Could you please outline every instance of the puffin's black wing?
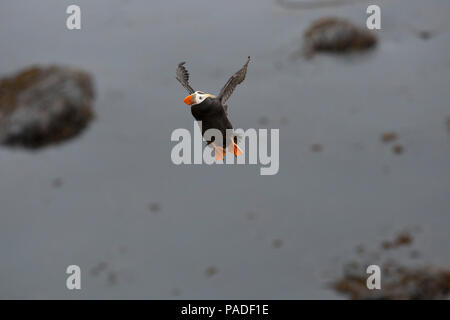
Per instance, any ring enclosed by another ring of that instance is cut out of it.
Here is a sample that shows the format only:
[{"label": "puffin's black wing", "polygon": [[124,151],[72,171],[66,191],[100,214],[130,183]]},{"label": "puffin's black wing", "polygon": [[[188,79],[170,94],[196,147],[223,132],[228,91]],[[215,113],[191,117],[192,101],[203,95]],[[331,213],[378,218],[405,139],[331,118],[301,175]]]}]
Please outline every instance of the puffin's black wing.
[{"label": "puffin's black wing", "polygon": [[184,66],[185,62],[182,62],[178,64],[178,67],[176,73],[176,78],[190,94],[194,93],[195,92],[189,84],[189,73]]},{"label": "puffin's black wing", "polygon": [[247,61],[242,68],[238,71],[229,79],[225,85],[221,90],[218,98],[221,102],[223,106],[226,102],[233,92],[237,85],[243,82],[246,76],[248,63],[250,62],[250,58],[249,56]]}]

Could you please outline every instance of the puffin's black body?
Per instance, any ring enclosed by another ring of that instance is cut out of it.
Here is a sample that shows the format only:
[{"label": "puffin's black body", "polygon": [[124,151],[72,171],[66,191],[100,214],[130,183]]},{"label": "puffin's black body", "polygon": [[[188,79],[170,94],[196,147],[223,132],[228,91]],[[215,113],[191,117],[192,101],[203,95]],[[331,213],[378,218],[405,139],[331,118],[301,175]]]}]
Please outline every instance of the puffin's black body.
[{"label": "puffin's black body", "polygon": [[214,142],[220,146],[224,147],[228,146],[231,141],[231,137],[235,138],[234,139],[235,143],[237,143],[237,139],[230,130],[227,133],[227,129],[233,129],[232,124],[231,124],[219,99],[215,98],[207,97],[202,103],[195,105],[191,107],[191,112],[194,117],[197,121],[201,121],[201,128],[203,137],[207,129],[217,129],[221,132],[223,140],[222,142],[215,141],[215,136],[211,140],[207,140],[207,144]]},{"label": "puffin's black body", "polygon": [[[184,66],[185,62],[182,62],[178,65],[176,78],[190,94],[186,97],[184,102],[191,106],[191,113],[197,121],[201,121],[201,128],[202,134],[208,145],[212,144],[216,151],[216,159],[223,159],[227,146],[234,144],[230,146],[229,151],[233,153],[237,156],[243,153],[237,144],[238,142],[238,136],[233,132],[233,128],[228,118],[228,108],[226,102],[233,92],[237,85],[243,82],[246,76],[247,68],[251,58],[249,56],[246,62],[241,69],[231,76],[220,92],[217,97],[213,95],[204,93],[200,91],[196,91],[189,85],[189,74]],[[222,142],[216,141],[215,136],[205,138],[205,134],[208,129],[216,129],[220,131],[222,135]]]}]

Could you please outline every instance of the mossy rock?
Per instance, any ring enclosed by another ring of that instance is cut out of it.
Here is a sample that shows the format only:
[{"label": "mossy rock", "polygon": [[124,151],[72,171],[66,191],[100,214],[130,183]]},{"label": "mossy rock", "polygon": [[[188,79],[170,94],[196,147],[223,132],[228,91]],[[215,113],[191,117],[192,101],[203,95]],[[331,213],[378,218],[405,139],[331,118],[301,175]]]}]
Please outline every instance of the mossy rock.
[{"label": "mossy rock", "polygon": [[42,67],[38,66],[33,66],[13,75],[0,79],[0,143],[4,145],[25,147],[34,149],[65,141],[76,136],[85,129],[94,116],[93,108],[94,90],[92,77],[86,72],[72,68],[57,66]]},{"label": "mossy rock", "polygon": [[348,20],[334,17],[326,17],[314,21],[304,34],[303,52],[306,57],[310,58],[317,52],[346,53],[357,51],[364,51],[373,48],[377,45],[377,38],[374,33],[370,31],[366,28],[358,27]]}]

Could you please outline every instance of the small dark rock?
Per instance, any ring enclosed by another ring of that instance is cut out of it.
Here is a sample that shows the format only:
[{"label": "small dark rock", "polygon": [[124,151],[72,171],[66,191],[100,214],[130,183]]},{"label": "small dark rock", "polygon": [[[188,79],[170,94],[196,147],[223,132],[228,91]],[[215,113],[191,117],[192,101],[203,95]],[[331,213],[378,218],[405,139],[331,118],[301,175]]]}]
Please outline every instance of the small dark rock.
[{"label": "small dark rock", "polygon": [[426,30],[422,30],[417,33],[419,38],[423,40],[427,40],[431,39],[431,38],[433,35],[434,34],[430,31]]},{"label": "small dark rock", "polygon": [[311,145],[311,151],[314,152],[321,152],[323,150],[323,146],[320,144],[315,144]]},{"label": "small dark rock", "polygon": [[161,210],[161,206],[160,204],[156,202],[153,202],[149,204],[149,210],[154,213],[156,213],[160,211]]},{"label": "small dark rock", "polygon": [[62,186],[63,182],[64,181],[60,178],[56,178],[52,181],[52,185],[54,188],[58,188]]},{"label": "small dark rock", "polygon": [[99,275],[99,274],[107,269],[108,265],[107,263],[102,261],[91,269],[91,274],[95,276]]},{"label": "small dark rock", "polygon": [[404,151],[404,147],[402,145],[398,144],[393,146],[392,150],[394,154],[401,155]]},{"label": "small dark rock", "polygon": [[108,284],[112,286],[113,285],[117,284],[117,277],[116,273],[115,273],[111,271],[111,272],[108,273],[107,280]]},{"label": "small dark rock", "polygon": [[387,133],[383,133],[380,138],[382,142],[387,143],[395,141],[398,137],[398,135],[394,132],[385,132]]},{"label": "small dark rock", "polygon": [[282,247],[283,245],[283,241],[280,239],[275,239],[272,241],[272,245],[274,248],[278,248],[277,249]]},{"label": "small dark rock", "polygon": [[396,248],[403,246],[409,245],[413,242],[413,238],[411,234],[410,233],[405,231],[398,234],[396,238],[392,241],[386,240],[381,243],[382,248],[386,250]]},{"label": "small dark rock", "polygon": [[359,254],[363,254],[365,250],[364,246],[362,245],[358,245],[355,250],[357,250],[355,251]]},{"label": "small dark rock", "polygon": [[206,268],[205,272],[205,276],[209,278],[213,276],[218,273],[218,269],[214,266],[209,266],[211,267]]},{"label": "small dark rock", "polygon": [[417,250],[412,250],[410,253],[410,258],[412,259],[416,259],[420,257],[420,252]]}]

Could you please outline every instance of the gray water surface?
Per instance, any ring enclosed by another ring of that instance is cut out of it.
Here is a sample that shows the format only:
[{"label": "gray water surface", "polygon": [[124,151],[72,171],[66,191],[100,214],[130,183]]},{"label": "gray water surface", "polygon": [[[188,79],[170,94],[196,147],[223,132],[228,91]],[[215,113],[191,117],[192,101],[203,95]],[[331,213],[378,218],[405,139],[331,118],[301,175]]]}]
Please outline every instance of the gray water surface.
[{"label": "gray water surface", "polygon": [[[319,55],[310,61],[293,58],[301,43],[301,34],[314,19],[332,14],[350,19],[361,26],[365,24],[367,4],[291,12],[267,1],[121,1],[115,0],[77,1],[82,10],[82,31],[66,30],[66,7],[74,1],[43,1],[3,0],[0,4],[0,75],[9,75],[31,64],[65,64],[91,71],[97,84],[96,120],[82,136],[64,144],[35,152],[18,149],[0,148],[0,298],[150,298],[267,299],[342,298],[327,287],[357,244],[371,245],[401,229],[421,226],[415,243],[430,263],[450,266],[450,136],[444,124],[450,113],[450,2],[409,0],[382,1],[382,30],[377,32],[380,46],[371,53],[346,57]],[[215,94],[244,62],[249,54],[252,58],[246,80],[229,99],[230,119],[236,128],[280,128],[280,172],[275,176],[260,176],[259,166],[175,165],[170,160],[172,130],[180,127],[193,131],[193,118],[183,102],[186,92],[175,79],[176,64],[186,60],[193,88]],[[82,291],[66,290],[66,269],[71,263],[82,267]],[[381,133],[395,130],[406,152],[394,155],[390,146],[380,142]],[[416,36],[419,30],[432,30],[432,38],[425,41]],[[311,152],[311,144],[322,144],[322,152]],[[210,277],[204,272],[213,266],[218,272]],[[272,246],[275,239],[283,240],[280,249]],[[261,116],[268,118],[268,126],[259,125]],[[52,185],[53,179],[61,179],[62,185],[57,188]],[[154,213],[149,208],[153,202],[161,207]]]}]

